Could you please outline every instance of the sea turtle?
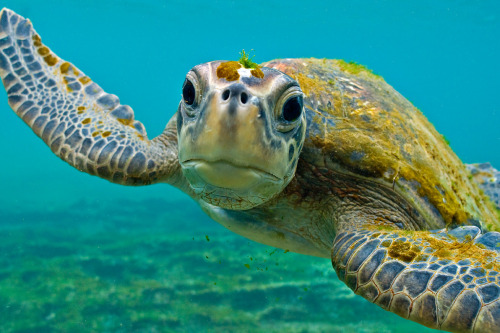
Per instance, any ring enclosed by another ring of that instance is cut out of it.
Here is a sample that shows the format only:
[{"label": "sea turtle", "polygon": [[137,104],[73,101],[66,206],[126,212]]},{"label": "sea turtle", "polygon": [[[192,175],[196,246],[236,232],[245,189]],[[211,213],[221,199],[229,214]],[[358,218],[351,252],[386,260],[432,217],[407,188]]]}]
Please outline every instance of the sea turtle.
[{"label": "sea turtle", "polygon": [[[78,68],[58,57],[45,46],[29,21],[4,8],[0,15],[0,75],[8,95],[9,105],[59,157],[81,171],[124,185],[170,184],[190,195],[210,217],[235,232],[258,242],[304,254],[330,258],[339,278],[356,293],[388,310],[429,327],[458,332],[500,332],[500,236],[497,212],[499,184],[489,180],[499,175],[489,165],[464,166],[421,112],[378,76],[358,65],[338,60],[302,59],[275,60],[258,66],[245,57],[238,61],[214,61],[195,66],[188,72],[182,87],[182,99],[176,112],[161,135],[151,140],[129,106],[121,105],[117,96],[106,93]],[[493,202],[481,192],[475,179],[487,187]]]}]

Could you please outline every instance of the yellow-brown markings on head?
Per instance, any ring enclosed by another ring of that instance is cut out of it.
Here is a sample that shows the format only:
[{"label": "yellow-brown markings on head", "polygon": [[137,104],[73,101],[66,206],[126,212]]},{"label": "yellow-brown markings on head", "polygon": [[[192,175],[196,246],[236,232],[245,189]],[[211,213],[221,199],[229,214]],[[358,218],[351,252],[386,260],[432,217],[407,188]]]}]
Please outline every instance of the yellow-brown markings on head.
[{"label": "yellow-brown markings on head", "polygon": [[110,136],[112,132],[110,131],[106,131],[102,133],[102,137],[104,138],[109,136],[109,134]]},{"label": "yellow-brown markings on head", "polygon": [[224,78],[228,81],[233,81],[238,80],[240,76],[238,72],[238,69],[242,68],[242,66],[239,62],[235,61],[228,61],[230,62],[225,62],[220,64],[217,69],[216,72],[218,78]]},{"label": "yellow-brown markings on head", "polygon": [[262,70],[259,68],[255,68],[257,69],[253,69],[250,71],[253,76],[258,78],[262,79],[264,78],[264,74]]},{"label": "yellow-brown markings on head", "polygon": [[82,122],[83,125],[88,124],[92,121],[91,118],[85,118]]}]

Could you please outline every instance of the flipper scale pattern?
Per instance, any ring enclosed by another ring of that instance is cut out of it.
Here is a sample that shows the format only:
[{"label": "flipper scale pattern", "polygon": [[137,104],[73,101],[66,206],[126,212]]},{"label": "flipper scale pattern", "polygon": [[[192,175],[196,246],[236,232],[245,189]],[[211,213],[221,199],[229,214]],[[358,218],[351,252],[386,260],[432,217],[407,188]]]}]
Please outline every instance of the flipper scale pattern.
[{"label": "flipper scale pattern", "polygon": [[50,148],[59,157],[81,171],[104,178],[117,183],[128,185],[140,185],[153,183],[167,179],[176,167],[176,139],[174,135],[164,136],[174,128],[172,120],[165,135],[149,141],[143,124],[134,119],[134,112],[129,106],[121,105],[117,96],[107,93],[80,70],[70,63],[61,59],[42,43],[41,39],[32,26],[30,21],[7,9],[3,9],[0,14],[0,76],[7,92],[9,105],[16,113]]},{"label": "flipper scale pattern", "polygon": [[466,226],[451,230],[427,231],[414,231],[378,229],[352,229],[341,233],[336,237],[332,250],[332,262],[338,276],[356,293],[387,310],[432,328],[455,332],[500,332],[500,242],[500,233],[496,232],[481,233],[478,227]]}]

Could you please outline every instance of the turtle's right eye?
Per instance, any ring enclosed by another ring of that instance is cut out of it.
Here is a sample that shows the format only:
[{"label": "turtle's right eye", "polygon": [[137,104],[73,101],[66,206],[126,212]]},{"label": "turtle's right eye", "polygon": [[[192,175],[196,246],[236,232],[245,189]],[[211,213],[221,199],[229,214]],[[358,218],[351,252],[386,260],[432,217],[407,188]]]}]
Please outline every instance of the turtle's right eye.
[{"label": "turtle's right eye", "polygon": [[196,96],[196,91],[194,86],[192,82],[188,79],[186,79],[184,83],[182,92],[183,96],[183,99],[186,104],[190,106],[194,103]]}]

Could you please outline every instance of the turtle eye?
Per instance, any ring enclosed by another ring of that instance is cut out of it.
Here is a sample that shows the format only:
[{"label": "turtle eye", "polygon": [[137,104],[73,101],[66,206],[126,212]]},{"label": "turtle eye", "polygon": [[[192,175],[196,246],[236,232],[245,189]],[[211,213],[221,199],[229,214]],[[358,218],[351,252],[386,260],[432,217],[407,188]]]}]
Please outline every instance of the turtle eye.
[{"label": "turtle eye", "polygon": [[190,79],[186,79],[184,83],[182,93],[184,102],[188,105],[190,106],[194,103],[196,95],[196,91],[194,86]]},{"label": "turtle eye", "polygon": [[282,113],[284,121],[285,120],[289,122],[292,122],[298,119],[301,115],[303,107],[303,101],[301,96],[295,96],[288,99],[283,106]]},{"label": "turtle eye", "polygon": [[294,128],[298,128],[302,122],[300,120],[303,113],[303,93],[298,85],[291,85],[280,97],[276,103],[275,109],[276,129],[279,131],[284,133],[292,131]]}]

